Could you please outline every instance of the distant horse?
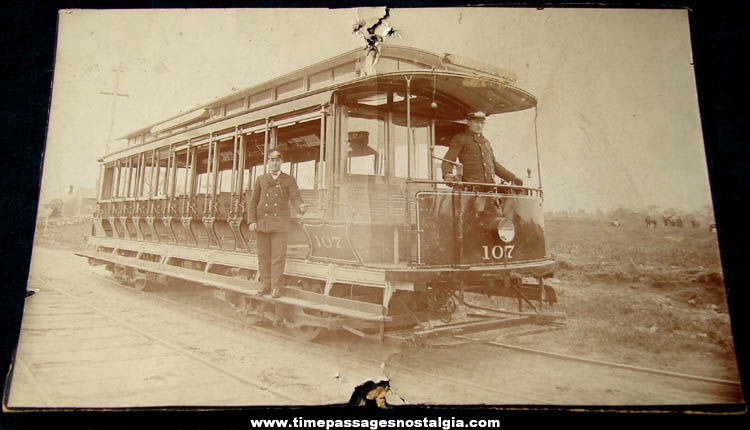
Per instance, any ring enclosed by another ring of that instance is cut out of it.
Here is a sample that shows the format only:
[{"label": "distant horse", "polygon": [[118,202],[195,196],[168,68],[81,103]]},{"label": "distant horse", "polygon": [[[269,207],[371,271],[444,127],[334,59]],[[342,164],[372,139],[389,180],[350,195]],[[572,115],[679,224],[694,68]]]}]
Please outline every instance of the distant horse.
[{"label": "distant horse", "polygon": [[612,226],[617,227],[621,226],[620,222],[616,219],[610,222],[611,227]]},{"label": "distant horse", "polygon": [[647,229],[648,228],[655,228],[657,227],[657,223],[656,219],[655,219],[650,216],[646,216],[645,220]]},{"label": "distant horse", "polygon": [[683,226],[683,221],[681,217],[679,215],[674,222],[677,227],[682,228]]}]

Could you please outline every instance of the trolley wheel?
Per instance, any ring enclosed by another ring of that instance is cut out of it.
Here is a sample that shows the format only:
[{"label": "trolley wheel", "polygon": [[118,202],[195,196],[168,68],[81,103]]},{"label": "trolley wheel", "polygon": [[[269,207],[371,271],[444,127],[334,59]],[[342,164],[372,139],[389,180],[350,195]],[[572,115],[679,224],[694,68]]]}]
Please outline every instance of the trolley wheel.
[{"label": "trolley wheel", "polygon": [[295,327],[289,326],[288,328],[295,337],[301,340],[309,342],[314,340],[324,333],[324,327],[312,326],[301,326]]},{"label": "trolley wheel", "polygon": [[244,300],[245,313],[245,317],[246,321],[250,324],[257,324],[261,322],[264,318],[262,314],[258,314],[263,311],[263,303],[257,300],[246,298]]},{"label": "trolley wheel", "polygon": [[[289,323],[288,327],[292,334],[297,338],[304,341],[313,341],[325,332],[325,328],[318,326],[301,325],[295,326]],[[299,283],[302,290],[318,293],[323,293],[325,285],[311,282],[309,279],[304,279]],[[300,308],[296,308],[294,311],[295,314],[303,314],[320,317],[325,317],[326,313],[319,311]]]},{"label": "trolley wheel", "polygon": [[133,279],[132,278],[131,269],[124,266],[116,265],[114,269],[114,277],[120,284],[130,285]]},{"label": "trolley wheel", "polygon": [[147,288],[149,281],[144,277],[137,277],[133,280],[132,284],[134,288],[138,291],[143,291]]}]

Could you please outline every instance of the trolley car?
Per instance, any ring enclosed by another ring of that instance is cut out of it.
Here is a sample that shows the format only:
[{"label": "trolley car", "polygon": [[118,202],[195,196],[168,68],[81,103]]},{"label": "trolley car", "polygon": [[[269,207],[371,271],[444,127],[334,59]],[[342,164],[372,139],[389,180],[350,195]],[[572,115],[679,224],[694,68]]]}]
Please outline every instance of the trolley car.
[{"label": "trolley car", "polygon": [[[242,312],[288,326],[297,336],[311,340],[326,330],[344,329],[364,337],[383,338],[384,333],[398,330],[415,340],[541,321],[560,316],[549,309],[556,300],[554,291],[543,280],[553,275],[555,262],[546,255],[541,188],[502,184],[448,183],[441,180],[440,167],[451,137],[465,128],[466,114],[480,110],[491,116],[537,108],[534,96],[516,87],[509,73],[452,55],[440,55],[406,47],[384,46],[376,63],[369,63],[363,50],[352,51],[222,98],[126,135],[127,147],[101,157],[97,205],[87,249],[76,253],[94,264],[104,265],[121,281],[141,289],[166,279],[182,279],[215,288],[216,295]],[[285,162],[281,169],[295,177],[309,210],[297,220],[290,234],[282,297],[261,296],[255,238],[248,229],[246,204],[256,176],[263,173],[267,155],[273,148],[282,152]],[[519,311],[488,309],[469,300],[480,295],[518,298]],[[482,308],[483,318],[451,319],[459,305]]]}]

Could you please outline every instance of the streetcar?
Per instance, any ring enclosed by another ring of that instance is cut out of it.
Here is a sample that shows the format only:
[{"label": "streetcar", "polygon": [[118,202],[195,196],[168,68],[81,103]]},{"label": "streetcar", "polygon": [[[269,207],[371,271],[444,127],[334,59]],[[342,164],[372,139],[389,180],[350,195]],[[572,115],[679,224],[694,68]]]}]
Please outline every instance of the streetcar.
[{"label": "streetcar", "polygon": [[[491,118],[529,110],[536,114],[536,97],[515,86],[512,73],[452,54],[436,54],[409,47],[383,46],[375,63],[361,50],[355,50],[218,99],[125,135],[126,147],[101,157],[97,204],[86,249],[76,253],[95,265],[104,265],[120,281],[141,290],[156,282],[175,279],[215,288],[215,295],[241,313],[288,327],[298,337],[311,340],[328,330],[345,330],[367,338],[381,339],[392,332],[419,342],[446,335],[549,322],[561,316],[552,310],[556,293],[544,280],[554,275],[555,263],[545,248],[542,193],[537,148],[526,148],[535,152],[538,187],[442,181],[441,166],[451,138],[466,128],[467,113],[481,111]],[[295,177],[308,210],[292,224],[281,298],[261,295],[254,232],[248,231],[247,205],[255,178],[264,172],[269,151],[280,150],[285,161],[281,170]],[[518,302],[518,310],[504,310],[473,299],[490,296],[510,297]],[[460,178],[463,166],[454,161],[453,168]]]}]

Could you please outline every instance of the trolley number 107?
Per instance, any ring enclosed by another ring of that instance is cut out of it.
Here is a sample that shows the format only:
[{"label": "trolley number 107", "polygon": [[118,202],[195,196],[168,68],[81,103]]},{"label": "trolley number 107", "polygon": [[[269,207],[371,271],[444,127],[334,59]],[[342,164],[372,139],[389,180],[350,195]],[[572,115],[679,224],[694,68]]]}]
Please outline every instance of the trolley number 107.
[{"label": "trolley number 107", "polygon": [[491,247],[487,245],[483,245],[483,260],[497,259],[495,260],[502,259],[505,255],[505,258],[510,259],[512,258],[512,252],[514,248],[514,245],[507,245],[503,247],[502,245],[496,245],[490,248]]},{"label": "trolley number 107", "polygon": [[334,248],[339,249],[343,249],[342,242],[342,237],[339,236],[311,234],[311,236],[315,242],[316,246],[320,248],[332,249]]}]

